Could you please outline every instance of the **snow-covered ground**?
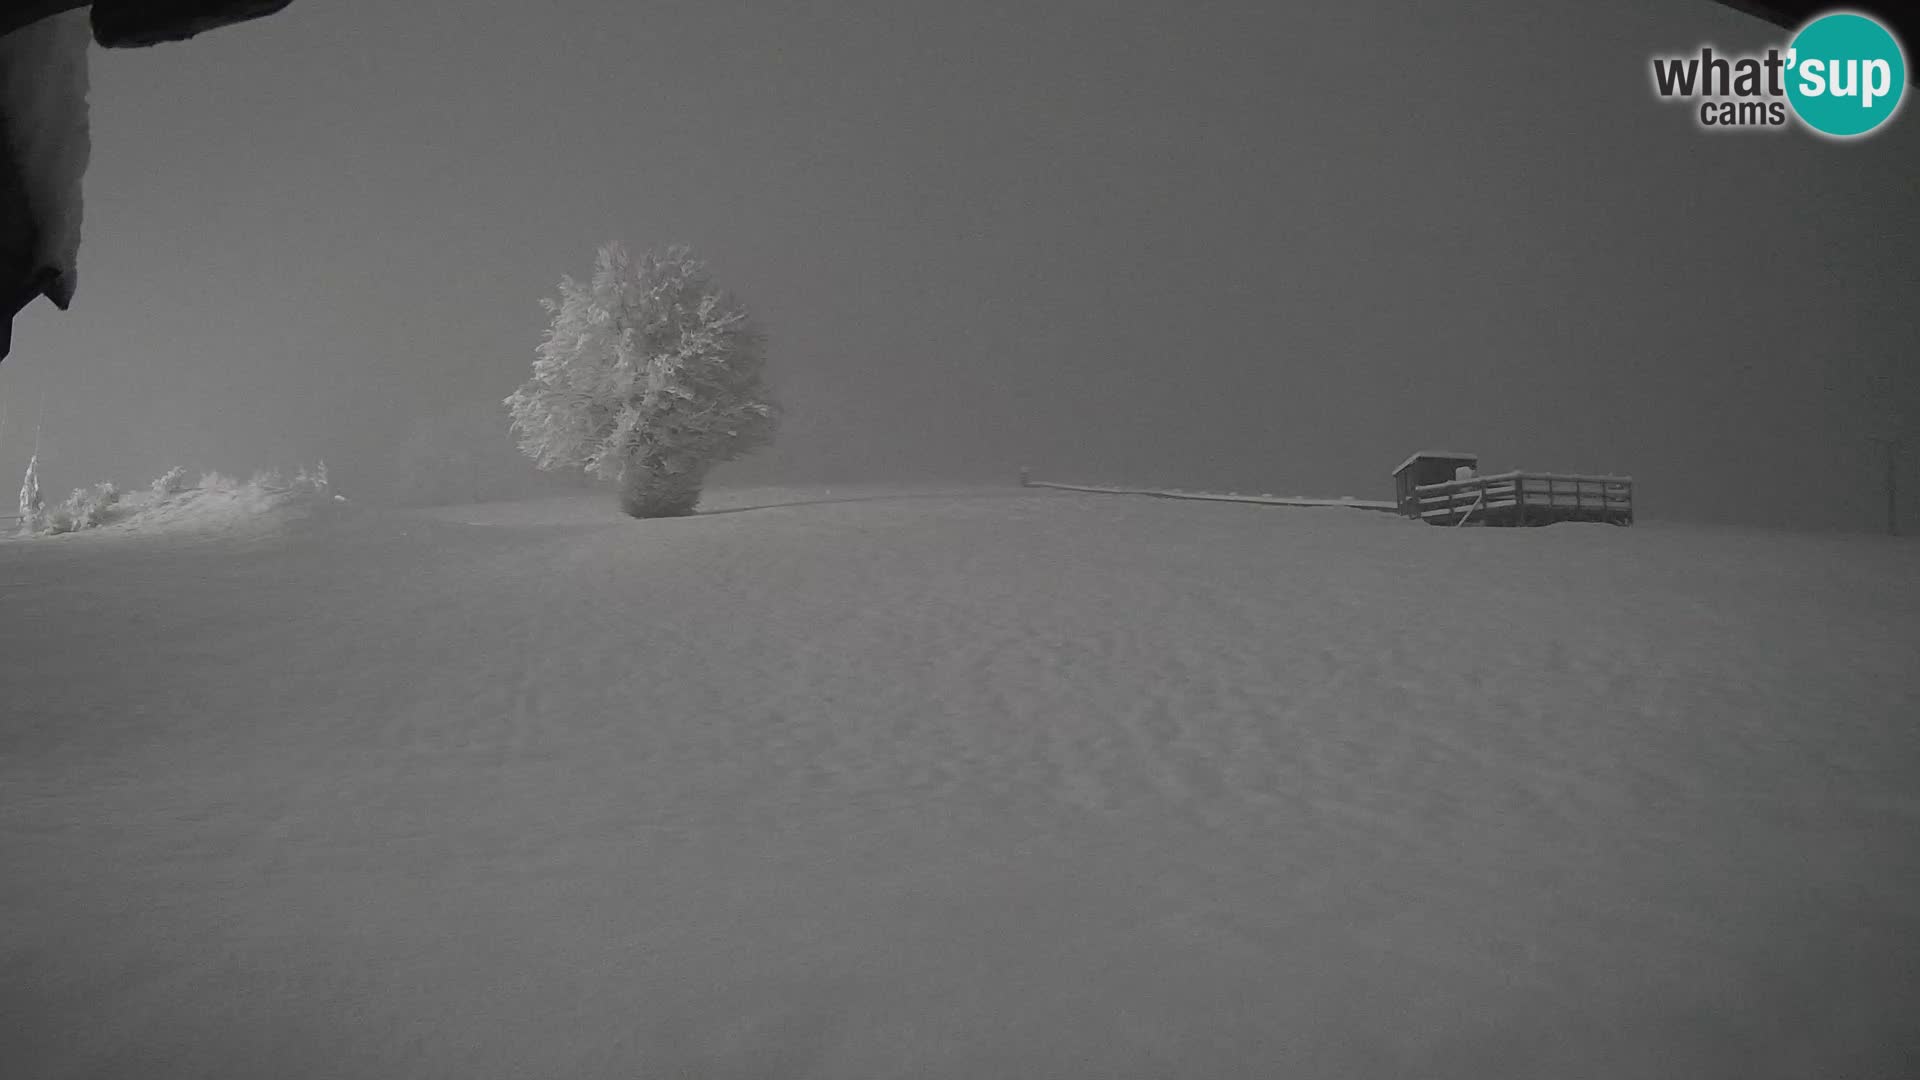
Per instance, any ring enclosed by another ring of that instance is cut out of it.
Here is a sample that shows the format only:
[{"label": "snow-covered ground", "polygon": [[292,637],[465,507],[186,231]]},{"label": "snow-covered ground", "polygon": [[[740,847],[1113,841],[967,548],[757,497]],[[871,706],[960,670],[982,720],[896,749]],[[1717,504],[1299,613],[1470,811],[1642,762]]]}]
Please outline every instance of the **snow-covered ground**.
[{"label": "snow-covered ground", "polygon": [[1014,489],[930,493],[839,489],[715,492],[704,516],[644,523],[618,517],[606,496],[401,513],[336,506],[266,534],[138,533],[0,545],[0,1072],[16,1078],[968,1077],[1887,1078],[1920,1075],[1920,545],[1661,525],[1437,530],[1387,516]]}]

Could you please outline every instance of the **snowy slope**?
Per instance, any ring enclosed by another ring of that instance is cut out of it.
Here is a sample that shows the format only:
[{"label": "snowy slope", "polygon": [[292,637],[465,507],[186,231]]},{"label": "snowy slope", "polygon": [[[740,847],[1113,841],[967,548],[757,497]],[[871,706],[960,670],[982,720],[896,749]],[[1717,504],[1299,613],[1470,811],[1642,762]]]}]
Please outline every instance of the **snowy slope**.
[{"label": "snowy slope", "polygon": [[1920,665],[1914,664],[1920,549],[1900,542],[1665,527],[1442,531],[1386,516],[1038,491],[823,490],[716,493],[703,517],[635,523],[599,496],[402,514],[336,507],[262,540],[146,537],[0,548],[0,1075],[25,1078],[390,1077],[1897,1077],[1920,1059]]}]

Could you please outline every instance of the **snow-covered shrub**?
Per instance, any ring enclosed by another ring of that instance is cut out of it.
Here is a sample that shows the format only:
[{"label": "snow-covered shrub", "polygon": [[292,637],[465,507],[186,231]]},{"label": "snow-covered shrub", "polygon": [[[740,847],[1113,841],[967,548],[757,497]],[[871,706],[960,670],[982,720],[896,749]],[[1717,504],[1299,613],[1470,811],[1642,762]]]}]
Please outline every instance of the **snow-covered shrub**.
[{"label": "snow-covered shrub", "polygon": [[184,492],[189,488],[184,468],[174,467],[152,482],[151,489],[155,495],[163,497]]},{"label": "snow-covered shrub", "polygon": [[41,506],[36,460],[31,462],[21,494],[22,516],[21,531],[28,535],[56,535],[115,523],[138,530],[150,527],[180,527],[183,523],[225,521],[276,510],[300,499],[332,500],[325,463],[310,471],[302,469],[293,485],[288,485],[277,470],[260,470],[247,485],[214,471],[202,474],[195,498],[170,498],[195,489],[186,483],[184,470],[176,467],[150,483],[151,497],[144,493],[122,504],[121,492],[110,482],[75,490],[54,508]]},{"label": "snow-covered shrub", "polygon": [[594,276],[587,284],[563,277],[560,298],[541,301],[553,318],[533,364],[533,377],[505,401],[522,449],[541,469],[580,468],[597,478],[619,480],[622,510],[637,518],[691,513],[709,469],[769,442],[777,422],[776,408],[763,381],[764,337],[738,301],[712,284],[706,267],[683,245],[633,260],[618,242],[600,247]]},{"label": "snow-covered shrub", "polygon": [[100,483],[91,488],[75,489],[65,501],[46,515],[44,529],[47,533],[58,534],[96,527],[106,523],[111,510],[119,503],[119,492],[112,483]]},{"label": "snow-covered shrub", "polygon": [[314,471],[310,472],[303,466],[297,472],[291,488],[295,493],[311,495],[324,495],[329,493],[328,473],[323,459]]}]

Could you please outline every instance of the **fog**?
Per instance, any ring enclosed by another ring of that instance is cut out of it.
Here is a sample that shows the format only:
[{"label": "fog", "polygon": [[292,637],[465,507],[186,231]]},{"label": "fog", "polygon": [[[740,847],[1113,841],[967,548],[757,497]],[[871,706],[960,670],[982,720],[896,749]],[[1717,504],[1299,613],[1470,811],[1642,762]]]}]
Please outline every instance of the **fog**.
[{"label": "fog", "polygon": [[[79,293],[68,314],[37,303],[16,323],[14,355],[0,366],[0,469],[17,476],[38,437],[47,487],[144,482],[172,464],[237,472],[327,459],[341,491],[395,499],[496,498],[542,489],[487,412],[524,378],[559,275],[586,273],[598,242],[691,243],[768,327],[772,378],[790,413],[783,437],[715,482],[1006,481],[1020,464],[1062,479],[1386,498],[1392,465],[1427,444],[1479,452],[1485,465],[1633,474],[1643,517],[1870,530],[1884,522],[1880,435],[1914,432],[1920,133],[1910,116],[1852,145],[1793,131],[1712,135],[1649,90],[1648,57],[1702,45],[1761,50],[1784,33],[1717,4],[1684,2],[1274,5],[1079,3],[652,4],[494,5],[329,0],[170,46],[93,54],[93,143]],[[1906,492],[1920,491],[1912,450],[1901,464]]]}]

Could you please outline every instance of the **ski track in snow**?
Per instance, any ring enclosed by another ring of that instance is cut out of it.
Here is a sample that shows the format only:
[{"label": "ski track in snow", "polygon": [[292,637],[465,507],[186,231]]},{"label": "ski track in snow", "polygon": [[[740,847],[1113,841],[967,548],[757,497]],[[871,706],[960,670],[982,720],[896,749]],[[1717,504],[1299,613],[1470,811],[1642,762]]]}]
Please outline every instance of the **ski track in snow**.
[{"label": "ski track in snow", "polygon": [[1888,541],[1673,527],[1438,530],[1378,515],[1025,491],[715,491],[702,516],[634,523],[591,498],[400,513],[344,507],[250,534],[97,537],[0,546],[0,866],[0,1057],[29,1077],[738,1076],[1896,1077],[1920,1058],[1920,727],[1920,548]]}]

